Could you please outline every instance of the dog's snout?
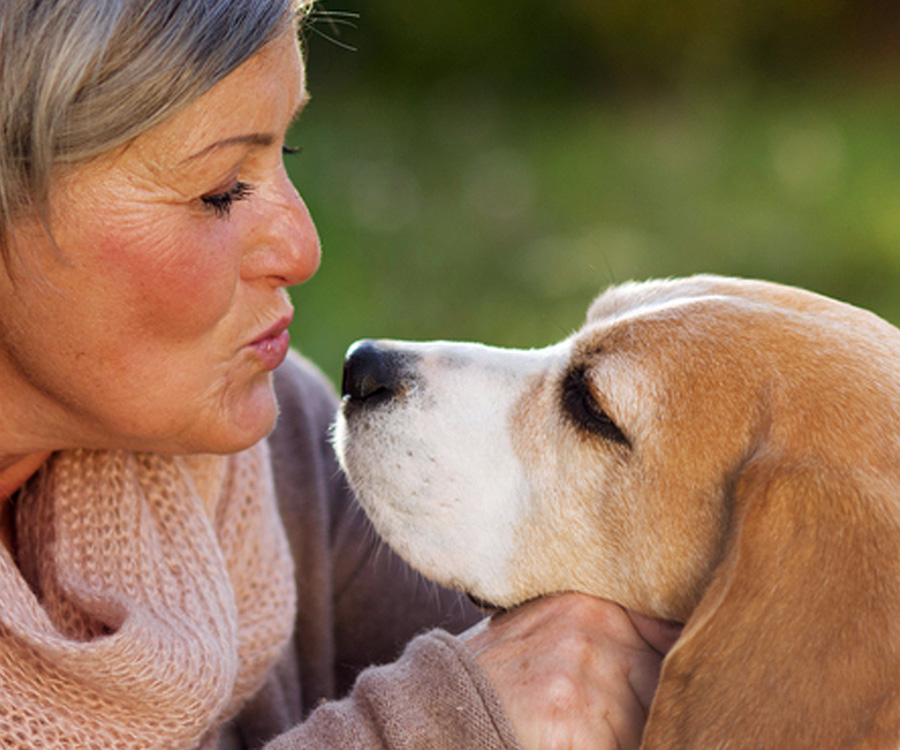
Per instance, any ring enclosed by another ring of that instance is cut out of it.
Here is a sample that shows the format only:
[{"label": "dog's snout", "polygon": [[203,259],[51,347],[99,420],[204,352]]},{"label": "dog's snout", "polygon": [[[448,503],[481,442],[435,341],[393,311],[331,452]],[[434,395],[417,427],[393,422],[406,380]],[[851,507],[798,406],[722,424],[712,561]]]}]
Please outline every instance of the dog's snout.
[{"label": "dog's snout", "polygon": [[410,380],[409,355],[372,340],[363,340],[353,345],[347,353],[344,363],[342,383],[342,395],[358,402],[378,403],[392,398],[404,391]]}]

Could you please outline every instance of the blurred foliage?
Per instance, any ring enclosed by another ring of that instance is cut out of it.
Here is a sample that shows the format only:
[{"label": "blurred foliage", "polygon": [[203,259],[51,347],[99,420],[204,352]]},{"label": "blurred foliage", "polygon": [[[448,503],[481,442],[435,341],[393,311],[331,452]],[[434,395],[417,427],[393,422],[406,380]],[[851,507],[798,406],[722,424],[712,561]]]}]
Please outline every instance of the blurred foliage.
[{"label": "blurred foliage", "polygon": [[900,323],[900,113],[900,89],[892,55],[895,7],[870,0],[781,1],[648,0],[466,1],[438,4],[328,0],[307,35],[312,102],[290,136],[304,151],[288,165],[313,214],[322,238],[323,262],[317,277],[292,293],[298,310],[293,340],[337,382],[346,345],[363,336],[476,339],[499,345],[538,346],[553,342],[579,326],[591,297],[612,281],[706,271],[767,278],[806,287],[859,304]]},{"label": "blurred foliage", "polygon": [[[692,77],[722,81],[741,69],[782,75],[785,69],[820,68],[823,60],[839,64],[862,57],[881,59],[895,44],[900,7],[894,0],[690,0],[458,0],[436,3],[395,0],[322,0],[316,31],[328,34],[328,14],[333,13],[331,29],[359,49],[359,68],[368,79],[430,85],[433,79],[466,71],[511,89],[587,86],[593,89],[651,83],[671,84]],[[349,15],[359,17],[357,33],[342,33],[340,22]]]}]

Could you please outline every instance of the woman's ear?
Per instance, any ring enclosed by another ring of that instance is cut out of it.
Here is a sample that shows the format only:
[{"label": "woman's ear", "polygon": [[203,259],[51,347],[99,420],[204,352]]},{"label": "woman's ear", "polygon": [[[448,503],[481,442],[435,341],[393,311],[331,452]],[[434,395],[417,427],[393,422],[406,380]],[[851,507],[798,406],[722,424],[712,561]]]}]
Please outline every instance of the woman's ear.
[{"label": "woman's ear", "polygon": [[900,747],[900,514],[895,497],[876,493],[877,478],[864,491],[851,475],[855,466],[842,473],[803,465],[787,468],[761,458],[745,471],[735,490],[734,530],[713,579],[680,639],[664,663],[659,686],[646,727],[642,749],[771,748],[892,748]]}]

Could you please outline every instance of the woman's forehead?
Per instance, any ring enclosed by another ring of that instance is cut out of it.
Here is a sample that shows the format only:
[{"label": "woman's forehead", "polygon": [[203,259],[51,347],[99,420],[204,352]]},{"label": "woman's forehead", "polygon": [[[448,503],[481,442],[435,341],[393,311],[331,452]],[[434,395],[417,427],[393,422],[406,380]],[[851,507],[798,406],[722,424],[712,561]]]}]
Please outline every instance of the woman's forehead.
[{"label": "woman's forehead", "polygon": [[284,132],[308,100],[305,84],[305,67],[294,33],[287,32],[276,39],[177,114],[138,137],[132,145],[145,155],[156,153],[165,156],[166,163],[176,168],[187,167],[204,156],[232,146],[264,146],[282,138]]}]

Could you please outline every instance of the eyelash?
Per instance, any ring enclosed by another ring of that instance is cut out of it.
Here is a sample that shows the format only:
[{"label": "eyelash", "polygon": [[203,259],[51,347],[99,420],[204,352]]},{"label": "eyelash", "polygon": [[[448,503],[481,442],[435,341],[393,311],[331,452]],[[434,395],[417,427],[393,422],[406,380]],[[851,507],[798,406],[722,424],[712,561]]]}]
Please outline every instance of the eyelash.
[{"label": "eyelash", "polygon": [[[234,203],[246,199],[252,195],[255,189],[253,185],[238,180],[229,190],[219,193],[202,196],[201,200],[206,207],[212,210],[218,218],[227,218]],[[283,145],[282,150],[283,155],[295,155],[300,153],[302,149]]]},{"label": "eyelash", "polygon": [[234,203],[248,198],[253,192],[255,188],[251,185],[245,182],[237,181],[230,189],[224,192],[203,196],[200,198],[204,205],[212,210],[218,218],[226,218],[230,215],[230,211]]}]

